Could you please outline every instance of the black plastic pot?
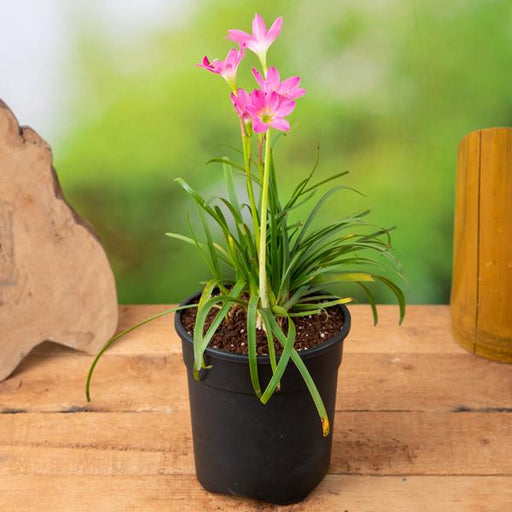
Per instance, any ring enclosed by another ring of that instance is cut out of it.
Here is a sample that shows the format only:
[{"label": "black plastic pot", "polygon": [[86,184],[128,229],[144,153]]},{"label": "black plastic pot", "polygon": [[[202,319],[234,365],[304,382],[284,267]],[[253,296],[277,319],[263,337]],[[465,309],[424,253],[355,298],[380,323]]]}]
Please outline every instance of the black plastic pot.
[{"label": "black plastic pot", "polygon": [[[207,491],[254,498],[276,504],[287,504],[301,501],[318,485],[328,470],[330,459],[338,369],[341,362],[343,342],[350,329],[350,313],[343,305],[344,324],[340,332],[320,346],[300,353],[317,386],[326,408],[331,426],[331,433],[323,438],[320,420],[311,397],[301,376],[291,360],[282,378],[280,391],[275,393],[267,404],[263,405],[255,395],[250,380],[247,356],[209,348],[205,352],[205,362],[213,368],[200,372],[201,382],[193,378],[193,339],[183,330],[180,311],[175,316],[175,328],[182,340],[183,356],[187,368],[196,473],[199,481]],[[259,375],[263,386],[270,380],[271,370],[268,356],[258,356]],[[198,299],[197,294],[182,304],[192,303]]]}]

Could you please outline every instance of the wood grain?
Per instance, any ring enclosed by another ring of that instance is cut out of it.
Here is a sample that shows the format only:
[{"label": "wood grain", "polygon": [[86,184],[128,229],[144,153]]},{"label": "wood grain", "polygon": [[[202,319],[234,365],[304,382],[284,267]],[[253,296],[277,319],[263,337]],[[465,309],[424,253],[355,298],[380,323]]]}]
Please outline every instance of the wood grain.
[{"label": "wood grain", "polygon": [[[436,305],[424,306],[409,305],[407,309],[407,315],[402,325],[398,326],[398,307],[389,305],[379,305],[380,316],[378,325],[374,326],[371,311],[364,305],[350,305],[352,320],[350,335],[344,346],[344,353],[407,353],[466,354],[458,345],[454,343],[450,330],[450,320],[449,307]],[[137,330],[131,332],[110,348],[108,354],[139,355],[137,354],[152,355],[181,354],[181,343],[173,327],[173,314],[156,320]],[[171,309],[172,305],[122,305],[119,310],[120,317],[118,330],[121,331],[153,315]],[[59,349],[50,343],[39,346],[32,356],[46,358]],[[73,355],[72,351],[67,354]]]},{"label": "wood grain", "polygon": [[482,130],[481,157],[480,214],[479,275],[479,298],[478,305],[476,354],[481,355],[504,362],[512,363],[512,128]]},{"label": "wood grain", "polygon": [[452,284],[450,301],[454,335],[458,342],[467,349],[474,353],[476,338],[478,279],[479,211],[481,131],[474,131],[465,136],[459,145],[457,161],[456,191],[454,221],[454,238]]},{"label": "wood grain", "polygon": [[491,128],[470,133],[461,142],[458,155],[457,186],[455,213],[453,278],[451,300],[454,335],[459,343],[473,353],[499,361],[512,363],[512,261],[512,128]]},{"label": "wood grain", "polygon": [[58,475],[34,477],[30,475],[12,475],[0,479],[0,490],[3,500],[16,505],[16,510],[32,511],[35,505],[40,512],[146,512],[172,511],[187,512],[292,512],[417,512],[509,512],[512,499],[512,477],[461,477],[445,476],[423,477],[412,476],[396,477],[379,477],[340,475],[328,475],[315,491],[302,503],[289,506],[273,506],[241,498],[216,495],[203,490],[192,475],[162,475],[140,476],[133,475],[93,476],[85,478],[81,475],[66,476]]},{"label": "wood grain", "polygon": [[[150,474],[193,474],[194,466],[189,411],[170,410],[166,413],[90,413],[56,414],[40,413],[0,415],[0,448],[3,458],[0,462],[0,475],[19,474],[45,475]],[[491,475],[512,476],[512,444],[501,442],[512,429],[512,414],[464,413],[445,413],[365,412],[361,413],[337,412],[335,419],[331,474],[396,475]]]},{"label": "wood grain", "polygon": [[0,99],[0,381],[6,378],[33,347],[48,339],[94,354],[112,335],[116,328],[118,315],[116,291],[113,275],[104,251],[92,229],[64,200],[56,174],[52,166],[51,148],[30,128],[20,127],[9,108]]},{"label": "wood grain", "polygon": [[[512,368],[477,358],[462,350],[459,354],[405,353],[345,353],[339,374],[337,410],[358,411],[372,410],[381,411],[434,411],[447,412],[453,410],[512,407]],[[140,355],[106,354],[97,368],[92,387],[92,402],[87,405],[84,395],[85,376],[92,359],[56,346],[53,355],[43,358],[35,355],[22,363],[16,373],[8,380],[0,384],[0,410],[19,409],[32,412],[55,412],[82,409],[118,412],[165,411],[169,408],[183,410],[188,405],[187,390],[182,365],[181,355]],[[457,379],[453,377],[454,368],[457,368]],[[492,389],[499,389],[500,393],[490,393]]]},{"label": "wood grain", "polygon": [[[287,507],[275,507],[245,499],[214,495],[203,490],[195,479],[185,371],[181,358],[179,341],[170,327],[169,318],[159,320],[119,342],[101,361],[93,386],[93,401],[87,405],[83,397],[84,381],[91,357],[51,343],[36,348],[9,379],[0,384],[0,507],[9,502],[7,510],[28,511],[204,511],[350,511],[409,512],[417,510],[439,512],[509,512],[512,499],[512,446],[509,441],[512,426],[512,367],[475,357],[455,344],[450,334],[450,314],[447,306],[413,306],[403,328],[396,327],[396,307],[383,307],[380,327],[372,327],[370,309],[366,306],[353,306],[354,329],[348,338],[340,374],[331,466],[328,476],[305,502]],[[121,326],[127,326],[168,306],[121,307]]]}]

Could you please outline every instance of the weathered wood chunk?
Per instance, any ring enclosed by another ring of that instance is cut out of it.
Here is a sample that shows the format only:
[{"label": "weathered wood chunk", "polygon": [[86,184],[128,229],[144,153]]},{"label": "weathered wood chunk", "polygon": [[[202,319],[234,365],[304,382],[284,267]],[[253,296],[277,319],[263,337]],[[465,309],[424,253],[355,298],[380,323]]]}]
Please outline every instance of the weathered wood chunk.
[{"label": "weathered wood chunk", "polygon": [[0,99],[0,381],[8,377],[23,358],[33,347],[46,340],[52,341],[94,354],[115,331],[118,319],[117,299],[114,277],[105,253],[93,229],[65,202],[52,163],[51,148],[30,128],[20,127],[10,109]]}]

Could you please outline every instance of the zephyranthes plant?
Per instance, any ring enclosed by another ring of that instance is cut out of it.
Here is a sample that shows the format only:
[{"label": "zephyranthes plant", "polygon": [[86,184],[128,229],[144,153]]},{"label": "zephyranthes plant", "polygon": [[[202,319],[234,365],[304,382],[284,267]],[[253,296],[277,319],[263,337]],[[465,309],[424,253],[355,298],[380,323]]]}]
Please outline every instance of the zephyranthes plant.
[{"label": "zephyranthes plant", "polygon": [[[329,308],[353,301],[351,297],[325,291],[332,284],[355,283],[365,292],[371,305],[375,324],[377,320],[376,304],[370,286],[379,283],[389,288],[397,298],[400,308],[400,322],[405,314],[405,303],[402,291],[392,280],[371,268],[384,268],[401,275],[399,263],[391,253],[389,229],[378,228],[366,223],[367,210],[322,227],[314,227],[316,215],[332,194],[344,191],[354,191],[350,187],[335,183],[348,173],[340,172],[317,182],[313,180],[318,163],[318,156],[312,170],[295,188],[286,202],[280,198],[272,151],[273,131],[286,132],[291,128],[286,117],[295,109],[297,99],[307,92],[300,87],[300,77],[295,76],[282,81],[277,68],[267,66],[267,51],[281,31],[282,18],[277,18],[268,31],[262,18],[257,14],[253,21],[253,34],[248,34],[239,30],[230,30],[227,37],[239,44],[239,48],[230,50],[225,61],[204,59],[199,66],[224,78],[231,89],[231,100],[239,121],[243,161],[239,163],[225,158],[216,158],[209,161],[222,164],[227,195],[209,202],[180,177],[176,179],[196,205],[203,233],[200,237],[189,223],[190,236],[172,233],[166,235],[194,245],[208,266],[213,278],[206,282],[197,304],[178,307],[158,314],[121,333],[108,342],[93,362],[87,381],[87,398],[92,373],[100,356],[119,337],[139,326],[178,309],[197,307],[194,335],[194,373],[197,378],[201,369],[205,368],[204,353],[216,332],[233,307],[242,307],[246,312],[249,371],[255,395],[266,404],[278,387],[290,359],[302,376],[318,411],[324,436],[329,434],[329,424],[325,408],[316,386],[294,345],[296,333],[294,318],[328,312]],[[246,50],[253,51],[259,58],[262,70],[252,69],[258,87],[250,92],[237,87],[237,71]],[[262,386],[258,375],[256,339],[257,329],[264,329],[268,342],[268,351],[273,375],[269,382]],[[316,198],[305,221],[289,223],[289,213]],[[236,186],[235,175],[241,172],[245,180],[245,193],[241,197]],[[274,339],[282,346],[281,355],[276,355]],[[205,328],[208,316],[213,310],[214,316],[209,326]]]}]

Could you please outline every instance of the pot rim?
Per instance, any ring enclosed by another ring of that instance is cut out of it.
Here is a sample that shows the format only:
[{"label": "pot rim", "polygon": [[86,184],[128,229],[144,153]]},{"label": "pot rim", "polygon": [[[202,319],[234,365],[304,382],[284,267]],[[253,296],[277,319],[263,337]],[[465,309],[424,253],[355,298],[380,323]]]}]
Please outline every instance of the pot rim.
[{"label": "pot rim", "polygon": [[[306,351],[297,351],[302,359],[309,359],[322,354],[338,343],[344,340],[350,331],[351,325],[351,316],[349,310],[345,304],[337,305],[342,308],[344,321],[341,330],[335,335],[319,345]],[[235,353],[224,350],[207,347],[204,353],[210,356],[219,359],[238,363],[247,364],[249,360],[248,355]],[[175,313],[174,322],[175,329],[181,339],[186,341],[193,346],[193,339],[185,330],[181,321],[181,317],[183,310],[179,310]],[[201,292],[192,295],[179,304],[181,306],[190,304],[199,298]],[[270,364],[270,357],[267,355],[257,355],[257,364]]]}]

